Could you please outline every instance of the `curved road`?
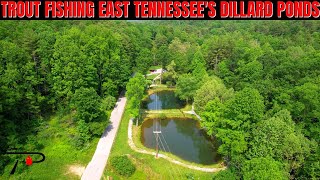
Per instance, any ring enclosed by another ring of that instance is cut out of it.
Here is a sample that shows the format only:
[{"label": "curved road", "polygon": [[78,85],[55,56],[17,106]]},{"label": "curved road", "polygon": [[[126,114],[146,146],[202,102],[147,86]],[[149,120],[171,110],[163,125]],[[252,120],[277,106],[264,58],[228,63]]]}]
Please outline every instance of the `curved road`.
[{"label": "curved road", "polygon": [[124,96],[119,98],[114,109],[111,114],[110,119],[111,122],[109,126],[108,126],[103,134],[100,139],[93,157],[89,164],[87,166],[81,178],[83,180],[100,180],[103,174],[109,155],[119,127],[124,110],[126,102],[126,96],[125,98]]}]

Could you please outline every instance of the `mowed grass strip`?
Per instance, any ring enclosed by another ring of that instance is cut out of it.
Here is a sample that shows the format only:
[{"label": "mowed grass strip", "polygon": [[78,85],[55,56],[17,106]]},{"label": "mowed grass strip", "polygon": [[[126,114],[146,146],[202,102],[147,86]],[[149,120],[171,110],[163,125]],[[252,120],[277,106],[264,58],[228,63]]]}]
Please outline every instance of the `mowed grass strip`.
[{"label": "mowed grass strip", "polygon": [[108,163],[104,174],[104,178],[111,176],[115,179],[130,179],[134,180],[141,179],[172,179],[174,176],[174,179],[187,179],[187,175],[192,174],[195,179],[211,179],[213,175],[212,173],[209,173],[193,170],[179,166],[161,158],[155,160],[155,156],[138,153],[134,151],[129,147],[128,142],[128,124],[130,119],[130,115],[128,109],[125,112],[120,125],[117,136],[112,148],[110,157],[112,156],[125,155],[129,155],[136,167],[137,168],[135,172],[132,176],[128,178],[120,176],[114,172],[112,167],[108,161]]}]

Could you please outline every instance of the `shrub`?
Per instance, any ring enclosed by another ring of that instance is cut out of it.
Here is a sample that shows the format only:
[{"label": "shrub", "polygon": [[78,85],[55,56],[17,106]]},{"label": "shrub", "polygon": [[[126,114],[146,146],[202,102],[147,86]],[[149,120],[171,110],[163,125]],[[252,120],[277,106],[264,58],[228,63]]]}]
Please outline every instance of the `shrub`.
[{"label": "shrub", "polygon": [[100,122],[92,122],[88,124],[89,126],[89,130],[92,136],[100,137],[101,136],[108,125],[109,123],[109,121],[105,121],[107,120]]},{"label": "shrub", "polygon": [[80,149],[80,148],[84,147],[85,144],[88,143],[91,137],[91,135],[89,131],[89,127],[87,123],[83,120],[81,120],[78,122],[77,129],[77,134],[75,139],[75,143],[76,147]]},{"label": "shrub", "polygon": [[102,100],[101,105],[101,111],[112,110],[110,109],[114,108],[116,101],[117,101],[115,97],[108,95]]},{"label": "shrub", "polygon": [[4,155],[1,155],[0,153],[0,174],[1,176],[4,172],[5,166],[9,164],[10,162],[10,158]]},{"label": "shrub", "polygon": [[160,121],[161,120],[165,120],[167,118],[165,113],[161,113],[159,116]]},{"label": "shrub", "polygon": [[147,86],[153,85],[152,84],[152,80],[146,80],[146,82]]},{"label": "shrub", "polygon": [[[93,88],[86,88],[80,87],[82,88],[77,89],[72,97],[71,101],[70,106],[76,112],[75,116],[77,121],[83,120],[86,122],[90,122],[100,119],[98,118],[102,115],[103,111],[101,111],[101,101],[100,96],[95,92],[97,91]],[[105,104],[105,108],[109,107]]]},{"label": "shrub", "polygon": [[115,171],[119,174],[123,176],[129,177],[134,173],[136,169],[132,162],[131,162],[127,156],[115,156],[111,158],[111,164]]},{"label": "shrub", "polygon": [[173,87],[174,85],[172,81],[166,81],[166,85],[169,87]]},{"label": "shrub", "polygon": [[44,146],[38,139],[35,135],[30,135],[28,136],[27,137],[27,143],[24,147],[24,149],[29,150],[40,150],[44,148]]},{"label": "shrub", "polygon": [[217,173],[215,173],[212,179],[213,180],[236,180],[238,179],[234,171],[232,170],[234,169],[228,169],[226,170],[220,171]]}]

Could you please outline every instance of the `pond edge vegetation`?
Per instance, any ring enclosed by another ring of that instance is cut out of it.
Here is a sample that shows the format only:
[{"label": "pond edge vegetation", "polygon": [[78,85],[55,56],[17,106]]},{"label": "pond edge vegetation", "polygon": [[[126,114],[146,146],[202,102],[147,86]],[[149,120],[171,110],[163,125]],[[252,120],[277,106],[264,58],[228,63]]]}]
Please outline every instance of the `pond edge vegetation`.
[{"label": "pond edge vegetation", "polygon": [[[226,169],[226,167],[217,168],[203,165],[200,166],[192,165],[197,163],[187,163],[176,160],[178,158],[174,158],[170,157],[163,153],[164,154],[159,153],[158,156],[160,158],[166,159],[167,160],[178,165],[191,169],[206,172],[218,172],[218,171]],[[135,144],[133,138],[133,120],[132,117],[129,121],[128,130],[128,143],[131,149],[135,151],[140,153],[145,154],[156,156],[156,153],[147,150],[145,150],[149,148],[138,148]],[[172,155],[174,156],[173,153]]]},{"label": "pond edge vegetation", "polygon": [[[128,142],[131,149],[144,154],[155,155],[155,153],[151,149],[144,146],[141,143],[137,138],[137,136],[139,140],[141,136],[141,127],[142,123],[148,120],[155,118],[163,119],[168,118],[189,118],[194,120],[200,123],[201,123],[199,119],[193,114],[188,113],[191,109],[191,105],[187,103],[185,106],[179,109],[150,110],[140,109],[140,113],[139,117],[129,119],[128,136]],[[159,153],[159,156],[169,161],[174,163],[188,168],[205,172],[217,172],[226,168],[221,162],[215,163],[211,165],[205,165],[193,162],[190,162],[179,157],[171,153],[162,151],[161,156]],[[160,85],[147,89],[143,98],[142,101],[144,101],[151,95],[158,92],[170,91],[175,92],[177,88],[173,87],[168,87],[164,85]],[[132,124],[130,127],[130,123],[139,125],[135,133]],[[139,120],[138,121],[133,122],[135,120]]]}]

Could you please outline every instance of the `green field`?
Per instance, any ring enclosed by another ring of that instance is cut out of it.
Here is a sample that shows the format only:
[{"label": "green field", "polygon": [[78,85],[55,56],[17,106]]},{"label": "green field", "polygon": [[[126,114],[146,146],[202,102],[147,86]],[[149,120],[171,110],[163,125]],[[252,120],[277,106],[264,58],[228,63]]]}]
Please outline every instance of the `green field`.
[{"label": "green field", "polygon": [[[14,165],[15,158],[21,160],[25,159],[25,156],[9,156],[12,158],[12,162],[6,167],[4,172],[0,178],[1,179],[46,179],[50,180],[61,179],[78,179],[81,177],[75,173],[73,169],[81,170],[88,164],[92,157],[99,139],[99,137],[95,137],[85,148],[80,150],[76,148],[72,141],[72,135],[76,130],[75,126],[72,119],[71,115],[68,115],[61,118],[57,116],[53,116],[43,123],[40,131],[36,137],[39,144],[42,144],[44,148],[39,151],[44,153],[46,157],[45,161],[41,163],[34,164],[30,167],[25,166],[24,162],[20,161],[14,175],[10,175],[10,172]],[[37,160],[40,157],[36,156],[32,156],[33,160]]]}]

